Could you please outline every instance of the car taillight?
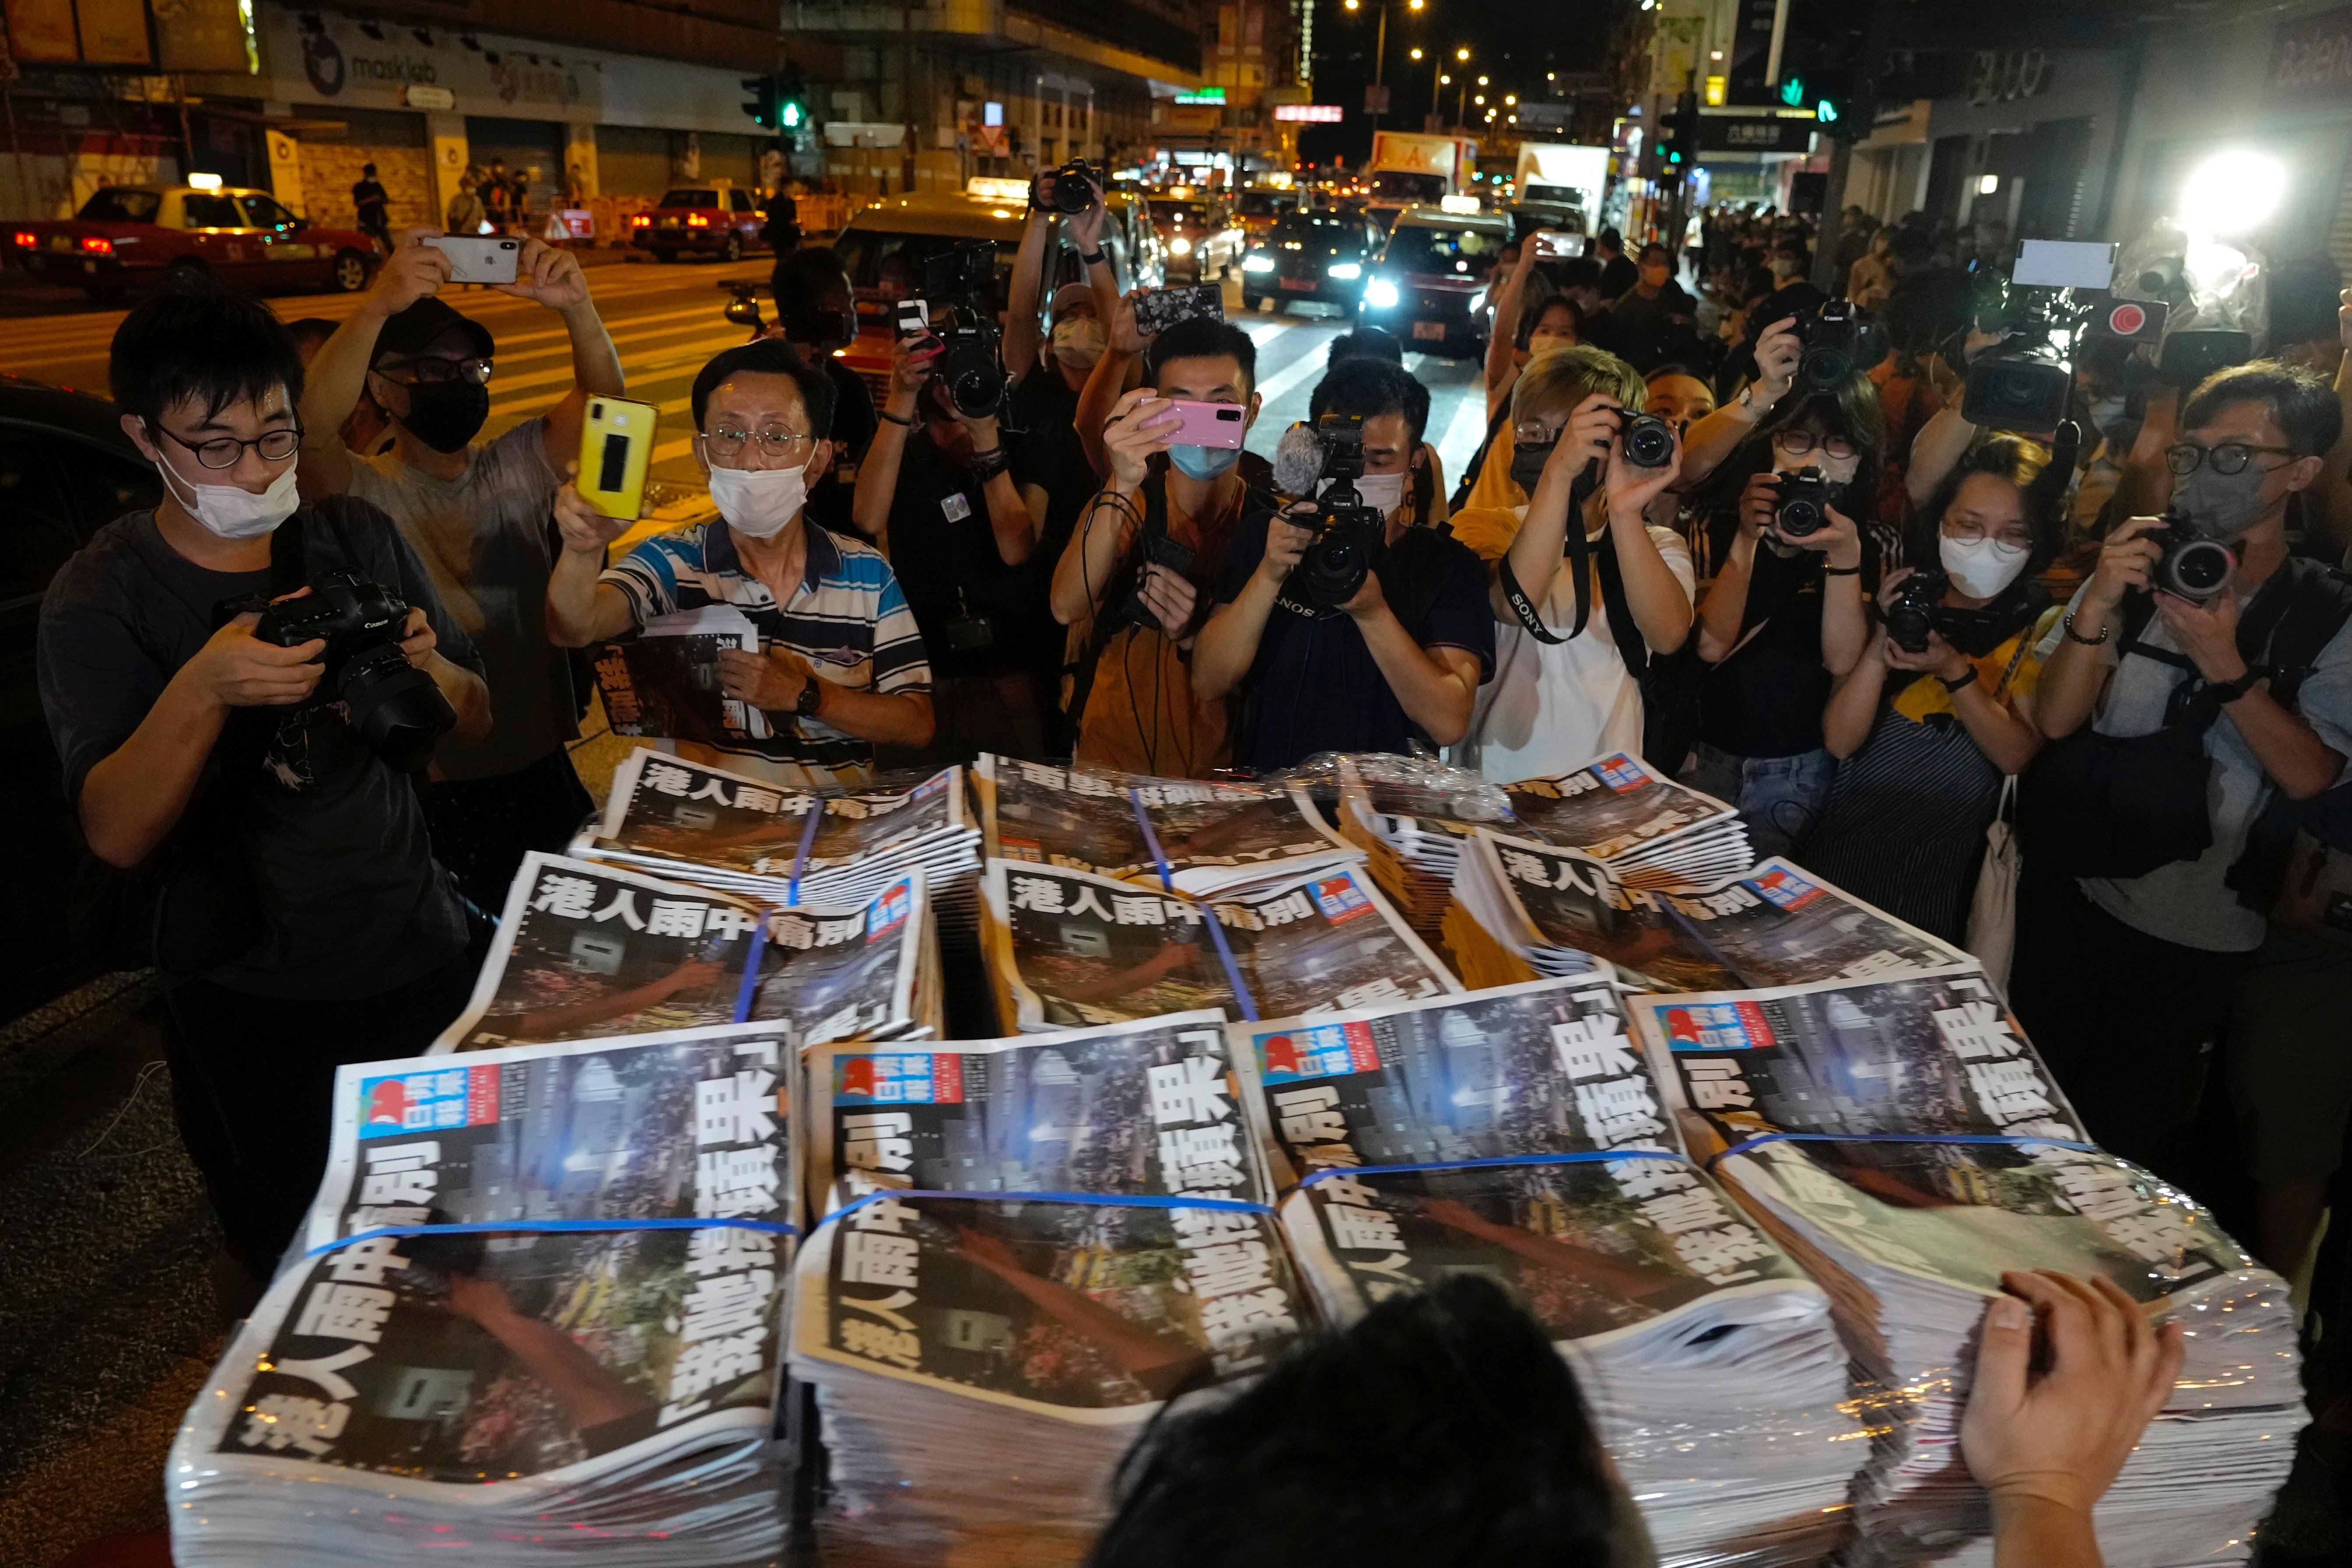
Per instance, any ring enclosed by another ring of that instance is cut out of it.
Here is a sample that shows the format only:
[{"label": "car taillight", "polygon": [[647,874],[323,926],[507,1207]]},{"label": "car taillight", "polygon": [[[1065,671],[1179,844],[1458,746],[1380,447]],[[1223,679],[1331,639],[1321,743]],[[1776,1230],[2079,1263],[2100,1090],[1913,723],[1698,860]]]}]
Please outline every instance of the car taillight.
[{"label": "car taillight", "polygon": [[650,227],[651,220],[647,215],[639,214],[633,216],[631,221],[634,227]]},{"label": "car taillight", "polygon": [[15,245],[19,247],[31,248],[37,245],[37,237],[30,231],[16,230],[13,237]]},{"label": "car taillight", "polygon": [[93,254],[107,255],[113,253],[114,247],[111,240],[106,237],[88,236],[80,239],[80,247],[83,251]]},{"label": "car taillight", "polygon": [[700,228],[709,226],[709,219],[704,216],[698,214],[688,215],[688,226]]}]

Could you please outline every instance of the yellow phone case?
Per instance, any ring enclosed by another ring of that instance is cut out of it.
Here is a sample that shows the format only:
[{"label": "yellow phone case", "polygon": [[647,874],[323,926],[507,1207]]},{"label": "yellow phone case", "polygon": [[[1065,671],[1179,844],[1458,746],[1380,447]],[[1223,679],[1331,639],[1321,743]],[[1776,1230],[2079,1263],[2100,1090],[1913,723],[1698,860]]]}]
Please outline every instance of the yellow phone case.
[{"label": "yellow phone case", "polygon": [[653,405],[609,396],[591,396],[583,425],[577,489],[582,497],[604,516],[635,521],[641,513],[647,468],[654,444],[658,412]]}]

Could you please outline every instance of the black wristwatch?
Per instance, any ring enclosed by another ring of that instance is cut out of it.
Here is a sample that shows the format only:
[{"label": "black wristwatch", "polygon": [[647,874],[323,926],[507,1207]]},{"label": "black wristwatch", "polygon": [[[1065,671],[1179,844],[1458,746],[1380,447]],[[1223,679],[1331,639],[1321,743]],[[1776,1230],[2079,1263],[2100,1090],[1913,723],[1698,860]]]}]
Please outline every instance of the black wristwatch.
[{"label": "black wristwatch", "polygon": [[2240,677],[2229,682],[2207,683],[2203,693],[2224,704],[2235,701],[2246,695],[2264,673],[2260,669],[2250,668]]},{"label": "black wristwatch", "polygon": [[1105,252],[1098,248],[1093,251],[1082,253],[1080,257],[1082,263],[1089,267],[1103,264],[1106,259]]},{"label": "black wristwatch", "polygon": [[1950,694],[1955,695],[1978,683],[1980,672],[1972,666],[1963,676],[1955,678],[1937,678]]},{"label": "black wristwatch", "polygon": [[817,715],[822,700],[822,692],[818,678],[812,673],[805,679],[803,687],[795,700],[793,710],[799,717],[813,718]]},{"label": "black wristwatch", "polygon": [[984,450],[975,450],[971,455],[971,467],[976,476],[983,485],[1009,469],[1009,459],[1001,446]]}]

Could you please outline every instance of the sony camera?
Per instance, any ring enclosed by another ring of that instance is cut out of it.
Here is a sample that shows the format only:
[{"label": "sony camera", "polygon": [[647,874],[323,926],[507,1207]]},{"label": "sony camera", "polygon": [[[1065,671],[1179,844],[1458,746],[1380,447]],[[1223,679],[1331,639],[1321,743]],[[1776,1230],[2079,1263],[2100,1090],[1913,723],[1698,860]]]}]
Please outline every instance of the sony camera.
[{"label": "sony camera", "polygon": [[1334,608],[1354,598],[1385,543],[1386,520],[1380,509],[1364,504],[1354,482],[1363,473],[1362,416],[1326,414],[1318,422],[1317,434],[1325,453],[1315,492],[1319,510],[1317,539],[1307,547],[1290,578],[1312,604]]},{"label": "sony camera", "polygon": [[1797,374],[1799,385],[1814,391],[1833,390],[1852,374],[1861,352],[1860,319],[1850,300],[1837,300],[1824,303],[1816,310],[1800,314],[1796,321],[1801,349]]},{"label": "sony camera", "polygon": [[1636,467],[1656,468],[1669,466],[1675,459],[1675,440],[1673,429],[1667,422],[1659,416],[1646,413],[1626,416],[1621,433],[1627,461]]},{"label": "sony camera", "polygon": [[1073,216],[1086,212],[1095,200],[1094,180],[1088,163],[1083,159],[1076,159],[1047,174],[1050,207],[1065,215]]},{"label": "sony camera", "polygon": [[1899,586],[1885,615],[1885,629],[1890,640],[1907,652],[1919,655],[1927,651],[1930,633],[1941,629],[1942,616],[1941,602],[1949,585],[1946,574],[1935,569],[1922,569],[1913,572]]},{"label": "sony camera", "polygon": [[1829,524],[1828,510],[1833,488],[1818,467],[1808,466],[1795,474],[1783,473],[1777,475],[1780,498],[1774,518],[1775,530],[1785,539],[1807,538]]},{"label": "sony camera", "polygon": [[416,772],[429,761],[436,741],[457,722],[455,711],[430,675],[412,666],[399,646],[411,606],[394,591],[346,569],[326,573],[313,582],[310,595],[265,605],[252,633],[257,639],[287,647],[323,637],[327,645],[320,658],[326,668],[314,695],[343,703],[350,726],[386,765],[401,772]]},{"label": "sony camera", "polygon": [[923,260],[919,270],[925,299],[902,302],[901,331],[908,330],[907,306],[919,306],[924,319],[919,329],[940,345],[933,374],[957,414],[971,419],[997,414],[1010,381],[1002,360],[1001,341],[993,302],[997,250],[992,240],[960,240]]},{"label": "sony camera", "polygon": [[2156,589],[2200,605],[2219,595],[2231,583],[2238,560],[2227,544],[2200,533],[2180,514],[2167,513],[2162,527],[2146,531],[2141,537],[2156,542],[2163,552],[2149,572],[2150,582]]}]

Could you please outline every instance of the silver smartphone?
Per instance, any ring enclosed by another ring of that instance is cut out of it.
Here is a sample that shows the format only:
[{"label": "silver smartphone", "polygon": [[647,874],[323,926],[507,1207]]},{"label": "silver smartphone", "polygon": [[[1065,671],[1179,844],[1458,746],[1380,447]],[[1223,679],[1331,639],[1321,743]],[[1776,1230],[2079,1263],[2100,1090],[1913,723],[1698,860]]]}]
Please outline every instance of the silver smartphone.
[{"label": "silver smartphone", "polygon": [[521,240],[510,237],[444,236],[425,237],[421,243],[442,251],[450,259],[452,282],[480,284],[510,284],[516,281]]}]

